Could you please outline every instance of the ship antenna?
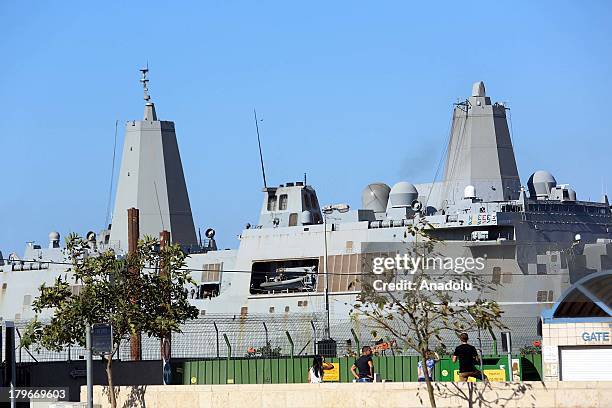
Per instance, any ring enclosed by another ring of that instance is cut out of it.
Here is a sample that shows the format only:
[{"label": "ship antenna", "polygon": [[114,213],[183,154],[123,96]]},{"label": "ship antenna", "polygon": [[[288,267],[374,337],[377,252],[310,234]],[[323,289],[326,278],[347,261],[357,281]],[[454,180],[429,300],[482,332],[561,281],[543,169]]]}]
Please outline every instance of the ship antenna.
[{"label": "ship antenna", "polygon": [[143,86],[144,94],[144,100],[149,103],[151,98],[148,92],[148,84],[149,80],[147,77],[147,73],[149,72],[148,65],[148,61],[147,64],[145,68],[140,69],[141,73],[142,73],[142,77],[140,80]]},{"label": "ship antenna", "polygon": [[264,188],[267,188],[265,170],[262,151],[260,137],[259,129],[258,124],[258,120],[255,108],[254,109],[254,117],[256,128],[259,152],[262,174],[263,178]]},{"label": "ship antenna", "polygon": [[105,228],[108,228],[110,217],[111,205],[112,195],[114,176],[115,168],[116,152],[117,136],[118,124],[118,120],[116,120],[115,126],[114,141],[112,161],[112,167],[111,172],[109,192],[107,205],[106,218]]}]

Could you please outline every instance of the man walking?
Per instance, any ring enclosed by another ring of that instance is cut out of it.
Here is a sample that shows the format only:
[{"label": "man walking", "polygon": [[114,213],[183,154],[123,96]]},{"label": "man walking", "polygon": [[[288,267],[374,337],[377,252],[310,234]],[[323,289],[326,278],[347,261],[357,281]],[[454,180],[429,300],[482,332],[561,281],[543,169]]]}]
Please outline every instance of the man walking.
[{"label": "man walking", "polygon": [[357,382],[372,382],[374,377],[374,367],[371,355],[372,355],[372,351],[369,346],[365,346],[361,349],[362,354],[355,362],[351,367],[351,371],[353,375]]},{"label": "man walking", "polygon": [[468,337],[467,333],[460,333],[459,338],[462,344],[456,347],[452,357],[453,364],[459,359],[459,380],[463,382],[467,381],[469,377],[480,379],[484,381],[488,381],[487,377],[479,370],[475,366],[475,362],[481,362],[476,349],[476,348],[468,343]]}]

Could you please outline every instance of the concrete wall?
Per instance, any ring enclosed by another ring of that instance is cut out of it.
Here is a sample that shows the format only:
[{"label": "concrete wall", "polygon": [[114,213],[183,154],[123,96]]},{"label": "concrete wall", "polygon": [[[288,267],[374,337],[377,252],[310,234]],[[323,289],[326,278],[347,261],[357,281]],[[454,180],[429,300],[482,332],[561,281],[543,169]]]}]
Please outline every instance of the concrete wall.
[{"label": "concrete wall", "polygon": [[[196,385],[121,387],[119,393],[118,406],[155,408],[176,407],[247,407],[251,408],[296,407],[312,408],[331,407],[418,407],[429,406],[425,385],[417,383],[382,383],[368,384],[346,383],[332,384],[224,385]],[[493,383],[485,391],[483,383],[436,383],[441,387],[437,401],[439,407],[467,407],[469,402],[459,395],[472,393],[472,401],[483,401],[479,407],[569,407],[594,408],[609,407],[612,400],[612,382],[554,382],[545,384],[538,382],[525,382],[521,383]],[[108,406],[106,389],[97,385],[94,390],[94,403],[100,403],[103,408]],[[81,387],[81,400],[85,402],[86,388]]]},{"label": "concrete wall", "polygon": [[[554,322],[542,325],[542,350],[544,377],[544,381],[555,381],[559,380],[561,370],[559,358],[559,347],[566,346],[608,346],[612,345],[611,324],[608,322],[589,322],[567,323],[558,323]],[[593,336],[593,333],[601,333],[606,335]]]}]

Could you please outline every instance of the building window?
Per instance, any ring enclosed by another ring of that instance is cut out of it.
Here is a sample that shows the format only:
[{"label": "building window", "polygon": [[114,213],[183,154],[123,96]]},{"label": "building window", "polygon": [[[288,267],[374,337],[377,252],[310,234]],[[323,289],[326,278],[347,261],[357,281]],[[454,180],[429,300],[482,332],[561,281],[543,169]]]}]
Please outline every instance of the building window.
[{"label": "building window", "polygon": [[547,302],[548,296],[548,291],[544,290],[545,291],[538,291],[536,301],[539,302]]},{"label": "building window", "polygon": [[269,195],[268,197],[267,210],[270,211],[276,211],[276,205],[277,199],[276,195]]},{"label": "building window", "polygon": [[501,281],[501,268],[499,267],[494,267],[492,273],[492,283],[497,284],[499,284]]},{"label": "building window", "polygon": [[248,313],[248,307],[241,307],[241,313],[240,311],[241,316],[246,316]]},{"label": "building window", "polygon": [[288,198],[287,194],[282,194],[281,196],[280,194],[279,205],[279,210],[282,211],[287,209]]},{"label": "building window", "polygon": [[553,302],[554,298],[553,295],[554,297],[554,292],[551,290],[549,290],[548,293],[548,302]]},{"label": "building window", "polygon": [[291,213],[289,217],[289,226],[297,226],[298,216],[298,214],[296,213]]},{"label": "building window", "polygon": [[272,306],[272,307],[269,308],[269,313],[274,313],[275,309],[276,308]]},{"label": "building window", "polygon": [[290,306],[286,306],[285,309],[285,313],[289,313],[290,308],[288,307]]}]

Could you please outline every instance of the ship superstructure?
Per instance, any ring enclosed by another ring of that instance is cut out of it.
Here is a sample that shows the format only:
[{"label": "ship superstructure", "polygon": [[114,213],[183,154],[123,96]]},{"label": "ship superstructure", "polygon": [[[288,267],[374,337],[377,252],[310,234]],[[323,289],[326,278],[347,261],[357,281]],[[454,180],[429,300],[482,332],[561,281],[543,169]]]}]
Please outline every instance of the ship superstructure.
[{"label": "ship superstructure", "polygon": [[[537,171],[529,178],[526,188],[521,185],[506,117],[506,107],[486,96],[484,83],[476,82],[469,98],[455,105],[443,180],[427,184],[414,184],[401,180],[390,187],[384,183],[371,183],[362,192],[362,208],[322,205],[314,187],[301,180],[263,189],[263,200],[258,220],[240,232],[238,249],[217,251],[213,231],[208,231],[206,243],[197,243],[173,122],[160,121],[145,89],[145,113],[143,121],[128,121],[112,225],[98,236],[88,233],[92,254],[112,247],[120,254],[125,252],[127,231],[126,220],[128,207],[140,208],[140,234],[156,235],[163,229],[170,230],[173,241],[182,244],[189,253],[188,266],[197,285],[186,288],[191,302],[199,308],[201,316],[225,314],[247,319],[251,316],[287,317],[321,313],[326,309],[325,293],[329,293],[329,310],[334,319],[347,319],[360,289],[356,276],[369,268],[372,257],[401,253],[412,240],[405,235],[406,228],[424,220],[433,227],[427,232],[444,242],[438,249],[446,256],[485,258],[484,277],[499,286],[495,291],[474,294],[498,300],[509,317],[535,317],[552,303],[571,282],[588,273],[610,268],[612,264],[612,216],[607,197],[598,202],[580,201],[572,186],[559,184],[548,171]],[[11,255],[10,260],[0,265],[0,311],[4,319],[24,319],[32,317],[31,303],[41,283],[51,284],[56,277],[65,273],[70,261],[57,233],[52,232],[48,247],[29,243],[23,256]]]}]

